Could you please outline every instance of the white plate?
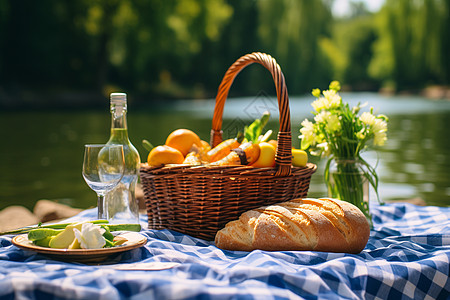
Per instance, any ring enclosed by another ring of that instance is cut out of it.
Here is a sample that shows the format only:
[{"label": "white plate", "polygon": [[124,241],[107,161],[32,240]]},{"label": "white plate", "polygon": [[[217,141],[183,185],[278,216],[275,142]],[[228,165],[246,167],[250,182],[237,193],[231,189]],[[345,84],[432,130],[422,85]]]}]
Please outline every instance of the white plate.
[{"label": "white plate", "polygon": [[16,236],[12,239],[12,243],[19,248],[32,251],[50,256],[54,258],[67,261],[88,262],[95,262],[102,261],[114,254],[138,248],[146,244],[148,238],[136,232],[123,232],[117,236],[127,239],[125,243],[119,246],[109,248],[93,249],[58,249],[38,246],[34,244],[27,238],[27,234],[24,234]]}]

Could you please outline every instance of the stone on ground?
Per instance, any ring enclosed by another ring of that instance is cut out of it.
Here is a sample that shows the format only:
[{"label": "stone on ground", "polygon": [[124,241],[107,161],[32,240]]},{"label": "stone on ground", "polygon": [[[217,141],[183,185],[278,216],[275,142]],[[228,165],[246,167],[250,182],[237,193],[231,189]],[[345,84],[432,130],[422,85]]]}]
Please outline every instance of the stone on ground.
[{"label": "stone on ground", "polygon": [[63,219],[71,217],[81,212],[82,209],[75,208],[48,200],[39,200],[35,205],[33,212],[36,217],[43,223],[51,221]]},{"label": "stone on ground", "polygon": [[0,211],[0,231],[7,231],[26,226],[38,224],[39,220],[33,213],[26,208],[22,206],[10,206]]}]

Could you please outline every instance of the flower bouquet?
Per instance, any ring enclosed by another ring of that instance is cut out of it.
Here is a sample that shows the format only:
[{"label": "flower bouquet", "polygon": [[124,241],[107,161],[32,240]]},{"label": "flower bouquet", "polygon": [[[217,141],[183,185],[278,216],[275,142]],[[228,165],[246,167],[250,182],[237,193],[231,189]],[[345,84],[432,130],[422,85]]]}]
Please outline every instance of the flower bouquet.
[{"label": "flower bouquet", "polygon": [[375,169],[360,156],[361,152],[367,148],[369,141],[372,141],[374,146],[383,146],[387,138],[387,117],[383,115],[373,115],[373,108],[359,115],[362,106],[359,104],[351,108],[348,103],[344,103],[339,93],[340,85],[338,81],[332,81],[328,89],[322,92],[318,89],[313,89],[312,94],[317,98],[312,104],[314,111],[314,123],[306,119],[301,123],[302,127],[300,130],[301,148],[308,151],[313,155],[329,158],[325,166],[324,177],[328,187],[329,196],[352,203],[360,209],[371,223],[371,216],[368,203],[368,183],[373,187],[379,202],[378,189],[378,177]]}]

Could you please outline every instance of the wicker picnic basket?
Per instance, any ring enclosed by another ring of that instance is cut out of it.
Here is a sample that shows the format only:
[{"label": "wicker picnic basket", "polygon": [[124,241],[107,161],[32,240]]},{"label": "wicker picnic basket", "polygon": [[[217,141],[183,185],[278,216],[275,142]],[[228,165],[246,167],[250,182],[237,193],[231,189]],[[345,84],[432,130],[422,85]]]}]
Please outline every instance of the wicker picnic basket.
[{"label": "wicker picnic basket", "polygon": [[227,222],[237,219],[242,212],[262,206],[277,203],[300,197],[306,197],[309,187],[311,176],[316,170],[316,165],[308,163],[306,167],[291,167],[291,131],[289,101],[283,73],[274,59],[269,55],[262,53],[252,53],[241,57],[228,69],[219,87],[212,121],[211,140],[211,147],[218,145],[222,140],[222,118],[224,106],[231,84],[238,73],[247,66],[253,63],[259,63],[270,71],[275,82],[278,101],[280,127],[277,139],[278,145],[276,152],[276,165],[272,168],[257,168],[249,166],[201,166],[171,165],[160,167],[151,167],[146,164],[142,164],[140,171],[141,178],[146,204],[149,228],[158,229],[165,228],[208,240],[213,240],[217,231],[224,227]]}]

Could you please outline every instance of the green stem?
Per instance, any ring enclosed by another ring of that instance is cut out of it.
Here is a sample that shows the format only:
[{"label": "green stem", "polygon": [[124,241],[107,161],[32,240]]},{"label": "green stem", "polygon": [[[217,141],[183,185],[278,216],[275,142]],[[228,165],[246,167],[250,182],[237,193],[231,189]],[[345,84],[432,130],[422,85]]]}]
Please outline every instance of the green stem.
[{"label": "green stem", "polygon": [[341,160],[336,158],[336,169],[333,173],[330,170],[332,158],[327,163],[325,169],[325,177],[331,197],[346,201],[358,207],[364,214],[371,223],[371,216],[368,203],[364,200],[364,184],[365,180],[369,180],[369,184],[373,185],[373,182],[367,177],[371,177],[372,173],[361,168],[360,163],[365,167],[367,163],[364,161],[362,162],[357,159]]},{"label": "green stem", "polygon": [[[44,228],[59,229],[63,229],[67,227],[69,225],[74,223],[56,223],[58,224],[43,225],[39,224],[34,226],[30,226],[24,227],[9,231],[1,232],[0,231],[0,235],[16,234],[20,234],[27,233],[33,229]],[[94,220],[89,222],[97,224],[105,224],[109,222],[106,220]]]}]

